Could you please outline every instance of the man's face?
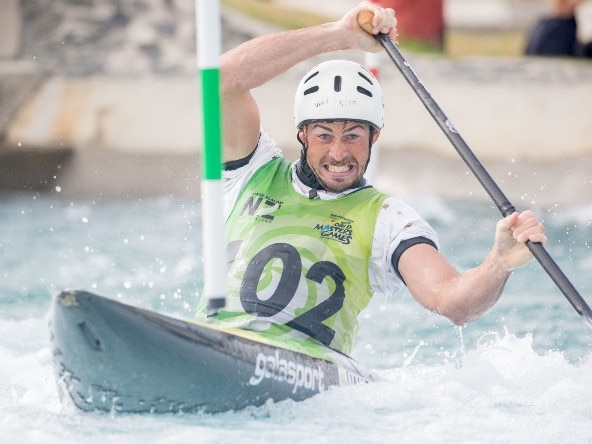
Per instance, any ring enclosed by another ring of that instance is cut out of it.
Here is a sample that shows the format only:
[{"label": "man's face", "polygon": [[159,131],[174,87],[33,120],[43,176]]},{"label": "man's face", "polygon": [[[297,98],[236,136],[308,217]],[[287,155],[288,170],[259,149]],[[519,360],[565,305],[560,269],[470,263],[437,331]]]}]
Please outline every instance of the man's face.
[{"label": "man's face", "polygon": [[[307,148],[307,163],[325,189],[335,192],[340,192],[346,190],[363,176],[370,153],[369,139],[371,134],[369,125],[356,122],[335,121],[333,122],[316,122],[303,126],[299,131],[299,136]],[[375,130],[372,143],[377,140],[379,132]]]}]

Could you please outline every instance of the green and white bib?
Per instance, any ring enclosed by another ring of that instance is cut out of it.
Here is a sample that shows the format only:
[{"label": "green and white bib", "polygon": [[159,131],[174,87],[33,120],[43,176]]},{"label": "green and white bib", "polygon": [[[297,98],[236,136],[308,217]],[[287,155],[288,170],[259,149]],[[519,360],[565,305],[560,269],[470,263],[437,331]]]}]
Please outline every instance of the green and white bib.
[{"label": "green and white bib", "polygon": [[313,339],[345,353],[351,352],[358,327],[357,316],[367,305],[371,297],[368,271],[376,218],[386,196],[373,188],[364,188],[342,197],[331,200],[310,199],[296,192],[291,183],[290,162],[283,158],[275,158],[259,169],[248,182],[242,191],[226,223],[229,265],[227,305],[212,321],[220,321],[227,325],[296,338],[306,341]]}]

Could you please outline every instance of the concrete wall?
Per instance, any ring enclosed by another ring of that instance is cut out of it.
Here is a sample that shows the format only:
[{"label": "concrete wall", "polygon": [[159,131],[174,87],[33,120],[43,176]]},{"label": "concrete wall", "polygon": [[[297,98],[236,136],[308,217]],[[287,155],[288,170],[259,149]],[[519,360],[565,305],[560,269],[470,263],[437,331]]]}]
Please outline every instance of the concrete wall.
[{"label": "concrete wall", "polygon": [[[198,195],[201,136],[200,94],[194,53],[175,54],[191,72],[115,74],[107,72],[75,77],[62,72],[42,77],[33,65],[23,62],[8,75],[8,64],[0,64],[0,110],[0,134],[4,125],[4,139],[0,141],[0,176],[15,177],[15,153],[71,152],[71,157],[49,156],[56,163],[51,167],[39,167],[37,176],[27,179],[26,184],[39,184],[68,196],[126,197],[162,194]],[[563,201],[576,202],[587,201],[592,193],[592,114],[588,111],[592,98],[592,65],[581,61],[531,58],[450,60],[409,55],[410,62],[434,97],[475,152],[509,188],[507,192],[514,198],[551,202]],[[454,150],[386,56],[380,56],[381,76],[387,108],[386,125],[381,135],[378,184],[392,194],[430,192],[457,197],[483,193],[459,160]],[[292,159],[299,153],[291,114],[294,89],[301,75],[321,58],[304,63],[254,92],[260,104],[264,125]],[[249,22],[226,11],[224,15],[225,30],[234,30],[237,36],[246,29],[265,31],[264,27]],[[335,56],[363,61],[363,53],[345,52]],[[22,91],[27,76],[31,79],[25,101],[16,91]],[[5,111],[7,100],[20,104]],[[148,14],[147,23],[161,15]],[[141,44],[134,54],[142,54]],[[140,23],[133,28],[140,33]]]},{"label": "concrete wall", "polygon": [[0,3],[0,59],[7,59],[16,58],[19,54],[21,48],[22,28],[22,21],[19,3],[19,0],[3,0]]}]

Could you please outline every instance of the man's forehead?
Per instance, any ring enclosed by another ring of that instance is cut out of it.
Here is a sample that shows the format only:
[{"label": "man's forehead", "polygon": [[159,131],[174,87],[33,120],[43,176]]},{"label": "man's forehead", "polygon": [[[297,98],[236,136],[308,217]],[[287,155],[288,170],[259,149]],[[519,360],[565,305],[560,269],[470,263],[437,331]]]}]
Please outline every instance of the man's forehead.
[{"label": "man's forehead", "polygon": [[340,121],[333,120],[328,121],[319,121],[311,123],[310,126],[311,129],[317,128],[321,128],[326,130],[335,131],[333,130],[351,131],[357,129],[368,129],[370,125],[355,121],[338,120]]}]

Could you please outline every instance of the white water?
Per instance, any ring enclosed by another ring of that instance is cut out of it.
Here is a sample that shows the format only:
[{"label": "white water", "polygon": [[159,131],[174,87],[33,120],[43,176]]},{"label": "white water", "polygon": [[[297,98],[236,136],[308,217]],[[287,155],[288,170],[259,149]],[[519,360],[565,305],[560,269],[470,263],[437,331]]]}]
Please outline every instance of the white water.
[{"label": "white water", "polygon": [[[363,315],[355,358],[387,376],[390,382],[335,389],[300,403],[290,401],[216,415],[115,415],[80,412],[60,402],[54,380],[47,318],[52,295],[63,288],[81,288],[180,316],[190,316],[199,295],[201,276],[199,204],[171,199],[110,203],[70,202],[27,195],[0,201],[0,441],[8,443],[169,443],[245,443],[454,442],[473,443],[492,442],[575,443],[592,442],[592,333],[535,262],[514,274],[500,303],[483,318],[460,330],[420,307],[405,292],[385,300],[375,300]],[[422,198],[415,204],[440,232],[443,252],[460,268],[472,266],[483,255],[490,243],[497,212],[485,205]],[[588,302],[592,303],[591,242],[591,206],[542,212],[551,238],[548,249]]]}]

